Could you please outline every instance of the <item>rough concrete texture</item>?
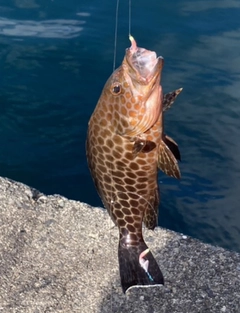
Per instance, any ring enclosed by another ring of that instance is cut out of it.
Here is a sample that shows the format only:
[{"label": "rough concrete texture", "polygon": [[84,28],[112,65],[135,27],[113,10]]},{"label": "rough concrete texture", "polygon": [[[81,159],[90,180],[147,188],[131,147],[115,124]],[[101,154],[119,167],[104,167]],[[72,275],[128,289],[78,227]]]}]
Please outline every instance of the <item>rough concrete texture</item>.
[{"label": "rough concrete texture", "polygon": [[0,223],[0,312],[32,313],[53,312],[107,313],[114,312],[151,313],[164,312],[175,313],[219,312],[240,312],[240,254],[211,246],[174,232],[158,228],[155,232],[144,230],[145,239],[153,252],[164,274],[166,283],[164,287],[132,288],[124,296],[121,290],[119,277],[117,256],[118,234],[117,228],[113,225],[105,211],[99,208],[93,208],[86,204],[69,200],[58,195],[47,196],[23,184],[0,178],[0,197],[1,203],[0,212],[1,216]]}]

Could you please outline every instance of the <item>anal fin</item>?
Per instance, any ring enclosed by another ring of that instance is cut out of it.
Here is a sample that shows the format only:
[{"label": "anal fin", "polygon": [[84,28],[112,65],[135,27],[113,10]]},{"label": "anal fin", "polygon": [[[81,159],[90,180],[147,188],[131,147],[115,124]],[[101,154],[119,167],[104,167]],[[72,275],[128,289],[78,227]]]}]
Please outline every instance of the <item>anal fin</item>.
[{"label": "anal fin", "polygon": [[145,225],[147,228],[152,230],[157,226],[158,222],[158,210],[160,199],[159,194],[159,190],[157,186],[156,188],[150,197],[148,203],[147,201],[147,206],[144,212],[143,221]]},{"label": "anal fin", "polygon": [[181,175],[177,160],[180,160],[180,152],[176,143],[173,139],[169,137],[164,135],[160,145],[159,144],[158,163],[158,168],[162,170],[166,175],[180,179]]}]

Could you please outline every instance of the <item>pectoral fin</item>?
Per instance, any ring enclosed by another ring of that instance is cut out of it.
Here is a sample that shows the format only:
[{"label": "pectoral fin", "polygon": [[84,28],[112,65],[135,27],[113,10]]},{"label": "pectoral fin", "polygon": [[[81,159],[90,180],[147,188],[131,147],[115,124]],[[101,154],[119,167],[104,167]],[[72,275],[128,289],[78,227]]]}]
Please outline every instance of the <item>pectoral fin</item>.
[{"label": "pectoral fin", "polygon": [[180,160],[180,152],[176,143],[173,139],[167,136],[163,136],[163,138],[159,147],[158,162],[158,168],[162,170],[166,175],[180,179],[181,176],[180,171],[177,160]]},{"label": "pectoral fin", "polygon": [[138,140],[135,140],[133,148],[133,154],[135,158],[140,152],[145,153],[147,153],[153,150],[156,146],[157,145],[153,142],[148,140],[136,139]]},{"label": "pectoral fin", "polygon": [[163,111],[165,111],[169,109],[172,105],[176,99],[179,94],[180,94],[183,89],[184,88],[180,88],[176,90],[175,90],[164,95],[163,100]]}]

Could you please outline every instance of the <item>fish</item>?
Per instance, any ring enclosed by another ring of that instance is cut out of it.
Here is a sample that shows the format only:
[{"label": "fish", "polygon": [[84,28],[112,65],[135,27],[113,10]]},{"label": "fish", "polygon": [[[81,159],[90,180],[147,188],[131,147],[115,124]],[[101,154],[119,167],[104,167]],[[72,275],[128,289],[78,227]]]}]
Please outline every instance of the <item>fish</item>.
[{"label": "fish", "polygon": [[138,47],[135,39],[130,36],[131,46],[127,48],[122,63],[112,74],[106,82],[96,106],[89,120],[87,133],[86,148],[87,162],[96,188],[103,204],[119,231],[118,258],[121,284],[124,294],[131,286],[142,285],[164,285],[163,275],[152,253],[144,241],[142,230],[143,224],[149,229],[153,229],[157,226],[158,218],[158,208],[160,199],[158,184],[158,170],[161,170],[171,177],[180,178],[180,171],[178,163],[180,159],[180,153],[177,143],[164,133],[163,114],[172,104],[182,89],[178,89],[163,96],[162,88],[160,81],[164,60],[153,51]]}]

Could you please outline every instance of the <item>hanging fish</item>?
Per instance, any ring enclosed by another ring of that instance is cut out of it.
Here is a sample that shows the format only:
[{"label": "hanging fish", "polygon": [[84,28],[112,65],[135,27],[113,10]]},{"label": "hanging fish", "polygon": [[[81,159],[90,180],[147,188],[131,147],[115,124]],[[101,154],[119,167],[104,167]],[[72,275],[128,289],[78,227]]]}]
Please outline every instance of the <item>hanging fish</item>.
[{"label": "hanging fish", "polygon": [[157,57],[155,52],[138,47],[134,38],[130,37],[131,47],[127,49],[124,59],[120,67],[114,71],[106,83],[98,102],[89,122],[86,146],[88,165],[97,190],[105,207],[119,230],[119,245],[118,252],[120,275],[123,292],[125,293],[128,288],[135,285],[151,285],[164,283],[163,275],[151,252],[144,241],[142,233],[142,222],[148,229],[154,229],[157,224],[158,218],[159,195],[157,175],[159,168],[168,175],[180,179],[180,172],[177,160],[180,160],[180,153],[176,142],[164,133],[163,120],[163,111],[169,108],[182,89],[177,90],[163,96],[162,88],[160,84],[161,73],[163,65],[163,57]]}]

